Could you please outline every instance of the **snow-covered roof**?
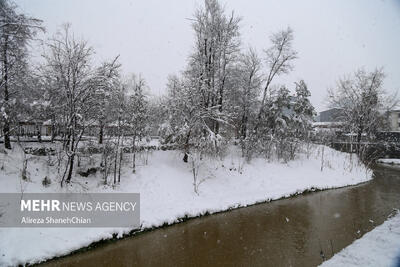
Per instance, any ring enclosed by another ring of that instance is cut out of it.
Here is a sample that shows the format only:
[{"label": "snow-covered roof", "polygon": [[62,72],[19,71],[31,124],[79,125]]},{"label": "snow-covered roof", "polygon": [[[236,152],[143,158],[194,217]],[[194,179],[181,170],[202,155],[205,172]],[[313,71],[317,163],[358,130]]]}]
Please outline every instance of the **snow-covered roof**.
[{"label": "snow-covered roof", "polygon": [[[400,112],[400,103],[398,104],[397,104],[392,107],[391,108],[389,112]],[[387,108],[385,111],[387,112]]]},{"label": "snow-covered roof", "polygon": [[45,126],[49,126],[52,125],[52,120],[50,119],[48,120],[43,122],[44,127]]}]

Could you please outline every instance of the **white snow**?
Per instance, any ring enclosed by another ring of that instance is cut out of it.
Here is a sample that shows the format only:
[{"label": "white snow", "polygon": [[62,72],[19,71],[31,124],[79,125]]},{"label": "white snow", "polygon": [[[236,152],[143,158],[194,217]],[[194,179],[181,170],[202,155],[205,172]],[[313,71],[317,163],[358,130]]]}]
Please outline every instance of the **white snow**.
[{"label": "white snow", "polygon": [[400,159],[390,158],[386,158],[388,159],[379,159],[378,158],[377,163],[389,164],[394,165],[400,165]]},{"label": "white snow", "polygon": [[362,266],[366,267],[385,266],[399,266],[400,262],[400,214],[397,214],[396,216],[386,221],[381,225],[377,227],[370,232],[366,233],[363,237],[355,241],[350,245],[342,250],[320,266],[324,267],[335,266]]},{"label": "white snow", "polygon": [[[277,199],[310,190],[334,188],[357,184],[372,179],[372,173],[359,163],[356,157],[317,145],[311,155],[301,154],[299,159],[288,163],[268,162],[264,159],[257,158],[246,164],[234,146],[223,161],[217,160],[207,160],[201,165],[198,178],[204,180],[199,187],[199,194],[194,194],[192,173],[189,164],[182,163],[182,154],[177,151],[160,151],[148,152],[148,165],[144,165],[139,162],[137,171],[134,175],[129,167],[130,156],[126,155],[126,165],[122,172],[121,185],[114,188],[103,185],[100,177],[91,176],[84,178],[76,174],[69,187],[61,189],[57,178],[55,166],[47,166],[48,157],[29,156],[28,169],[29,182],[22,181],[20,177],[22,164],[20,151],[16,148],[9,154],[0,153],[0,192],[72,192],[139,192],[141,196],[141,219],[142,229],[161,226],[165,223],[176,223],[178,218],[199,216],[207,212],[212,213],[264,201]],[[132,229],[94,228],[1,228],[0,233],[0,265],[13,265],[38,262],[57,256],[63,255],[99,240],[111,238],[114,232],[120,236]],[[52,179],[52,184],[46,188],[42,186],[41,181],[46,176]],[[322,150],[324,155],[322,160]]]}]

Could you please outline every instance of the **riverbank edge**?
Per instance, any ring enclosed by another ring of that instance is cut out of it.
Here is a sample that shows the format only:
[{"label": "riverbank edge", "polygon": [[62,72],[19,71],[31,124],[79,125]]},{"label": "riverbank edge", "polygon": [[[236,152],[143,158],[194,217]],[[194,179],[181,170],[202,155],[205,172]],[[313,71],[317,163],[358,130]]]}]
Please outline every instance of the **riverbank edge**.
[{"label": "riverbank edge", "polygon": [[[377,266],[377,262],[366,262],[360,263],[358,259],[366,259],[365,251],[362,246],[368,247],[368,255],[376,259],[382,259],[382,255],[384,259],[393,258],[391,263],[387,262],[383,265],[381,261],[378,265],[387,266],[391,266],[395,267],[400,266],[400,250],[394,243],[398,243],[398,237],[394,239],[397,241],[390,240],[389,236],[393,237],[392,227],[395,223],[395,228],[399,229],[400,215],[400,210],[394,208],[383,223],[375,226],[372,230],[366,233],[359,238],[354,240],[353,242],[336,253],[330,258],[319,265],[320,267],[337,266],[361,266]],[[389,258],[387,254],[389,249],[383,247],[379,242],[389,244],[388,247],[395,247],[394,251],[389,252]],[[383,239],[376,239],[377,235],[383,237]],[[351,260],[351,258],[355,258],[357,260]],[[374,249],[369,249],[374,247]]]},{"label": "riverbank edge", "polygon": [[205,212],[196,216],[190,216],[186,215],[182,217],[177,218],[174,222],[170,223],[166,222],[158,226],[150,227],[139,229],[133,229],[126,233],[122,234],[122,236],[118,236],[118,233],[112,233],[113,237],[111,238],[102,239],[95,241],[88,245],[72,251],[60,256],[56,256],[42,261],[36,262],[28,262],[24,263],[24,266],[39,266],[42,264],[47,263],[71,256],[89,251],[96,248],[128,238],[138,236],[145,233],[164,228],[196,219],[204,217],[218,214],[252,206],[264,204],[286,199],[297,197],[319,192],[358,186],[371,182],[374,178],[372,175],[370,179],[360,183],[349,185],[337,187],[317,188],[312,187],[304,190],[293,193],[292,194],[274,199],[268,198],[262,201],[258,201],[244,205],[237,205],[230,207],[227,209],[212,212],[208,210]]}]

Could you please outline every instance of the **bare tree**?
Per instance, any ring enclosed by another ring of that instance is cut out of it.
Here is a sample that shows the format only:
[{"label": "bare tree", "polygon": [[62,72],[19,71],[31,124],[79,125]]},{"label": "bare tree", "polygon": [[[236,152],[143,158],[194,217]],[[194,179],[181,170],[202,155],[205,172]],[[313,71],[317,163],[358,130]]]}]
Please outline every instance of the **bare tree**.
[{"label": "bare tree", "polygon": [[[192,25],[195,32],[196,40],[195,50],[191,58],[191,63],[187,74],[191,73],[196,82],[191,86],[195,86],[200,93],[200,101],[205,109],[215,109],[215,112],[222,113],[224,110],[225,97],[228,92],[226,86],[232,64],[236,61],[239,54],[240,37],[239,30],[239,24],[241,19],[232,12],[230,15],[226,15],[224,9],[217,0],[204,0],[204,6],[196,10],[194,21]],[[215,120],[208,117],[207,122],[209,127],[215,134],[219,134],[220,128],[220,120]]]},{"label": "bare tree", "polygon": [[395,97],[388,97],[386,93],[383,89],[383,83],[385,75],[382,69],[376,69],[372,72],[368,72],[363,69],[358,69],[354,74],[338,80],[336,88],[328,90],[328,100],[331,107],[339,109],[338,115],[338,119],[345,123],[345,128],[348,132],[356,134],[356,139],[359,149],[362,138],[362,135],[365,134],[367,138],[373,138],[377,131],[383,128],[384,116],[384,111],[393,107],[396,102]]},{"label": "bare tree", "polygon": [[93,82],[95,86],[95,91],[94,96],[91,100],[92,110],[92,115],[93,119],[97,122],[99,130],[98,135],[98,143],[103,144],[104,133],[104,129],[107,123],[109,123],[111,118],[110,113],[113,107],[110,107],[111,101],[114,91],[118,89],[120,85],[120,70],[121,64],[118,63],[118,56],[109,62],[103,62],[100,67],[97,68],[94,75]]},{"label": "bare tree", "polygon": [[227,96],[231,93],[232,87],[227,86],[233,74],[233,69],[240,54],[240,39],[239,28],[240,18],[233,13],[227,15],[221,4],[216,0],[205,0],[203,6],[196,10],[192,25],[195,35],[195,45],[194,50],[189,59],[189,63],[181,78],[176,76],[169,79],[168,88],[169,93],[167,102],[169,107],[169,117],[164,125],[169,127],[169,131],[173,138],[183,149],[184,153],[183,161],[188,163],[190,147],[202,148],[214,153],[219,153],[222,136],[221,131],[221,125],[226,125],[230,119],[227,104],[229,100]]},{"label": "bare tree", "polygon": [[64,148],[68,157],[68,161],[62,178],[61,187],[64,181],[68,183],[71,179],[73,171],[75,157],[79,142],[84,132],[85,124],[88,120],[88,111],[91,107],[87,104],[93,96],[95,90],[90,62],[91,57],[93,53],[93,49],[89,47],[86,41],[76,40],[71,32],[69,25],[64,25],[61,32],[58,32],[54,38],[49,41],[48,45],[48,50],[44,57],[46,61],[45,70],[52,83],[52,90],[56,90],[57,93],[52,95],[56,98],[54,102],[58,104],[58,109],[66,136]]},{"label": "bare tree", "polygon": [[289,26],[287,29],[276,33],[271,36],[272,46],[265,51],[267,57],[266,60],[266,64],[268,68],[268,71],[260,105],[260,108],[257,117],[257,121],[255,125],[254,130],[256,133],[261,121],[262,114],[264,111],[264,107],[266,99],[268,95],[268,91],[275,77],[280,75],[289,73],[293,68],[292,61],[297,58],[297,52],[293,50],[292,46],[293,38],[293,31]]},{"label": "bare tree", "polygon": [[38,30],[43,30],[40,20],[22,14],[18,14],[16,10],[17,6],[7,0],[0,0],[0,65],[1,69],[0,84],[1,95],[0,104],[1,120],[3,125],[3,129],[5,148],[11,149],[10,136],[10,129],[12,101],[16,96],[16,90],[23,87],[19,83],[24,80],[24,76],[27,66],[26,60],[27,54],[27,46],[30,41],[33,40]]},{"label": "bare tree", "polygon": [[127,89],[123,84],[117,88],[118,89],[113,91],[112,102],[114,118],[113,126],[116,126],[116,131],[113,136],[115,140],[113,141],[114,145],[114,171],[113,175],[114,179],[114,185],[120,182],[121,164],[122,163],[123,151],[122,152],[123,146],[124,137],[125,135],[128,122],[127,117],[127,100],[126,95]]},{"label": "bare tree", "polygon": [[145,91],[147,87],[146,83],[144,79],[141,75],[132,75],[128,81],[126,85],[129,93],[127,107],[127,119],[128,125],[132,139],[132,171],[135,172],[136,170],[136,158],[137,148],[136,143],[142,140],[142,139],[146,133],[146,127],[148,115],[147,112],[148,107],[148,103]]},{"label": "bare tree", "polygon": [[261,69],[262,67],[261,60],[254,49],[249,48],[246,53],[241,56],[235,74],[238,79],[233,81],[236,83],[237,92],[232,94],[234,106],[241,107],[238,111],[239,119],[238,127],[240,139],[245,140],[248,134],[250,123],[254,123],[254,119],[258,105],[258,99],[263,79],[262,78]]}]

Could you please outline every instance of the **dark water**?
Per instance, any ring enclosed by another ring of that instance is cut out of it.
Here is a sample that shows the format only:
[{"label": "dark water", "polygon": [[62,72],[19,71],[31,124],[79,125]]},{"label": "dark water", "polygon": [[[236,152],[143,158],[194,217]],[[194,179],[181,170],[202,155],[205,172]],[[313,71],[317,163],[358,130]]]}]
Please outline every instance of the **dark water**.
[{"label": "dark water", "polygon": [[91,250],[48,262],[47,266],[315,266],[339,251],[367,232],[385,221],[395,208],[400,208],[400,170],[376,167],[374,171],[375,178],[370,182],[357,186],[314,193],[283,200],[253,206],[219,214],[200,218],[103,245]]}]

